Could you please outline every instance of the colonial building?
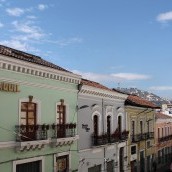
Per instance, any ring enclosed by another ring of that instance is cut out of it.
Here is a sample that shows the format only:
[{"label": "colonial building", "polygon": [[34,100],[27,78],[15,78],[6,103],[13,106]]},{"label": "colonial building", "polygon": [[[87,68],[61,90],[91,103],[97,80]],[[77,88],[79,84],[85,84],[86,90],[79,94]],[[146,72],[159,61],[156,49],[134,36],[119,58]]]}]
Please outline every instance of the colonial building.
[{"label": "colonial building", "polygon": [[155,136],[156,140],[155,144],[156,148],[156,162],[157,168],[170,167],[170,163],[172,162],[172,117],[159,112],[157,112],[156,115],[156,119]]},{"label": "colonial building", "polygon": [[76,140],[79,138],[76,132],[77,114],[77,100],[78,86],[81,77],[56,65],[46,61],[39,57],[7,47],[1,45],[0,48],[0,172],[43,172],[54,171],[59,172],[76,171],[78,168],[77,147]]},{"label": "colonial building", "polygon": [[135,95],[129,95],[125,103],[125,108],[127,115],[127,119],[128,123],[127,130],[128,130],[130,131],[129,135],[128,144],[128,171],[135,172],[148,172],[152,170],[153,166],[153,162],[155,158],[155,151],[154,147],[155,143],[154,133],[155,121],[155,110],[156,106],[152,103],[139,97]]},{"label": "colonial building", "polygon": [[117,92],[110,89],[98,83],[89,80],[81,79],[80,90],[78,100],[78,124],[79,142],[78,140],[79,157],[80,157],[78,169],[79,172],[98,172],[102,171],[106,172],[121,172],[126,171],[127,163],[127,142],[128,132],[126,128],[126,116],[124,108],[124,103],[128,95]]}]

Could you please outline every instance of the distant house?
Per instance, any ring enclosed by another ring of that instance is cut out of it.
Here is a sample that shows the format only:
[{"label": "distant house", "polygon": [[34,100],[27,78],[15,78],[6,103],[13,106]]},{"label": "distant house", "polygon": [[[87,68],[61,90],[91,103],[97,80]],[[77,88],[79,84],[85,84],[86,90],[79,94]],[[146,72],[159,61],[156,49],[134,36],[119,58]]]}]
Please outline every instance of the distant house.
[{"label": "distant house", "polygon": [[96,82],[84,79],[81,79],[81,88],[78,97],[78,127],[79,139],[78,143],[79,155],[80,159],[78,168],[79,172],[98,172],[103,171],[114,172],[114,171],[118,172],[127,171],[127,145],[128,133],[126,123],[126,115],[124,107],[124,103],[128,95],[117,92],[110,89]]},{"label": "distant house", "polygon": [[129,164],[128,170],[132,172],[140,171],[139,172],[153,171],[153,163],[155,159],[155,151],[154,147],[155,141],[154,133],[155,119],[155,110],[157,107],[152,103],[146,100],[135,95],[129,95],[126,101],[125,102],[125,109],[127,116],[128,126],[127,130],[129,130],[128,149],[128,166]]},{"label": "distant house", "polygon": [[156,140],[155,144],[156,152],[156,158],[157,168],[161,168],[163,167],[170,166],[170,164],[172,161],[172,117],[169,116],[159,112],[157,114],[156,112],[156,117],[155,134]]},{"label": "distant house", "polygon": [[77,102],[78,84],[80,83],[81,77],[56,65],[44,60],[40,57],[23,52],[7,47],[0,45],[0,172],[42,172],[55,171],[59,172],[64,171],[73,171],[78,169],[78,160],[76,152],[77,142],[78,136],[76,131],[77,119]]}]

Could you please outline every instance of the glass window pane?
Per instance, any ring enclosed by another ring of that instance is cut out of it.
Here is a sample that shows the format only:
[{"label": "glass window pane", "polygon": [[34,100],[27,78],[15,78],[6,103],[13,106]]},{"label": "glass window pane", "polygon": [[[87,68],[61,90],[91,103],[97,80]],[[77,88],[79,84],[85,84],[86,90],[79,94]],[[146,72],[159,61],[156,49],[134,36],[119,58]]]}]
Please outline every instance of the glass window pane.
[{"label": "glass window pane", "polygon": [[33,103],[28,103],[28,110],[35,110],[35,104]]},{"label": "glass window pane", "polygon": [[21,118],[26,118],[26,112],[21,112]]},{"label": "glass window pane", "polygon": [[27,103],[21,103],[21,110],[26,110],[27,108]]},{"label": "glass window pane", "polygon": [[28,112],[28,118],[34,118],[34,113],[32,112]]},{"label": "glass window pane", "polygon": [[20,122],[21,120],[21,125],[26,125],[26,119],[21,119]]},{"label": "glass window pane", "polygon": [[28,119],[28,125],[34,125],[34,119]]}]

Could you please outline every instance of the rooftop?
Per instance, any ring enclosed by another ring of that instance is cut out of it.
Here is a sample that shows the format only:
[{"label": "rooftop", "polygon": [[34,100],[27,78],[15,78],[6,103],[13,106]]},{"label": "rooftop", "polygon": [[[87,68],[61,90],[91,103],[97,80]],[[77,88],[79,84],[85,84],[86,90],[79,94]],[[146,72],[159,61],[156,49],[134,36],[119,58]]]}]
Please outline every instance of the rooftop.
[{"label": "rooftop", "polygon": [[34,55],[24,52],[8,47],[4,46],[5,45],[0,45],[0,54],[3,55],[13,58],[18,59],[32,63],[33,63],[47,67],[55,69],[66,72],[73,73],[69,71],[54,64],[45,60],[38,56]]},{"label": "rooftop", "polygon": [[139,107],[154,108],[160,108],[158,107],[154,104],[151,102],[140,97],[136,95],[129,95],[126,101],[125,100],[125,105],[138,106]]},{"label": "rooftop", "polygon": [[172,119],[172,117],[168,115],[164,114],[160,112],[157,112],[156,115],[156,119]]}]

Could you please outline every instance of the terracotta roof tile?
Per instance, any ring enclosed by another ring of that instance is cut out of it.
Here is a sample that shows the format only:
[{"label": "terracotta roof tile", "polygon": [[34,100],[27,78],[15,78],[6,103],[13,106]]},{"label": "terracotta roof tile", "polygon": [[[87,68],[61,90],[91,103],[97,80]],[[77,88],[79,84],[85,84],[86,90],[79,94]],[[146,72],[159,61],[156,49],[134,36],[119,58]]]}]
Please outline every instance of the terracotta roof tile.
[{"label": "terracotta roof tile", "polygon": [[172,117],[168,115],[164,114],[160,112],[157,112],[156,115],[156,119],[172,119]]},{"label": "terracotta roof tile", "polygon": [[125,105],[137,106],[151,108],[158,108],[156,105],[151,102],[144,99],[136,95],[129,95],[126,101],[125,100]]},{"label": "terracotta roof tile", "polygon": [[18,59],[32,63],[33,63],[44,66],[51,68],[57,69],[58,70],[67,72],[71,73],[73,72],[67,71],[67,70],[60,67],[52,63],[45,60],[38,56],[26,53],[15,49],[11,48],[1,45],[0,46],[0,54],[11,57],[17,59]]},{"label": "terracotta roof tile", "polygon": [[81,82],[83,85],[91,86],[97,88],[106,90],[111,91],[115,92],[113,90],[103,85],[102,85],[99,83],[85,79],[82,79]]}]

